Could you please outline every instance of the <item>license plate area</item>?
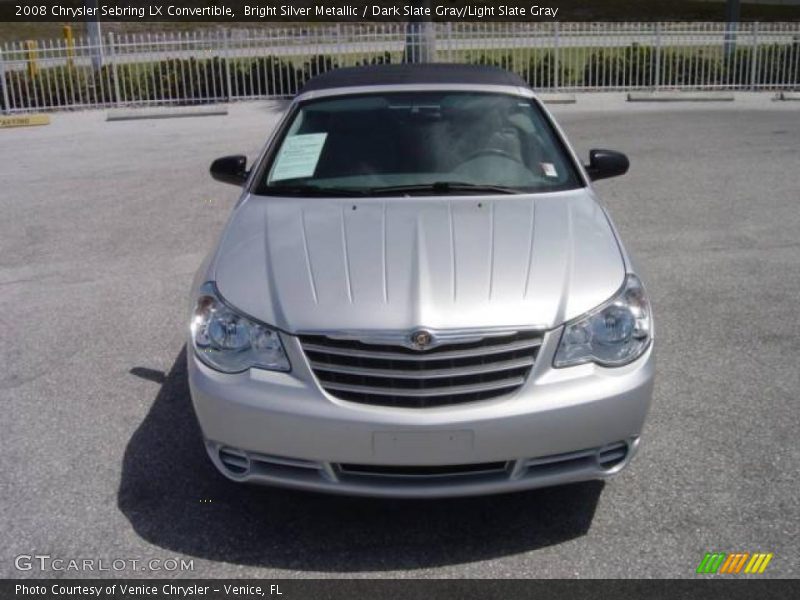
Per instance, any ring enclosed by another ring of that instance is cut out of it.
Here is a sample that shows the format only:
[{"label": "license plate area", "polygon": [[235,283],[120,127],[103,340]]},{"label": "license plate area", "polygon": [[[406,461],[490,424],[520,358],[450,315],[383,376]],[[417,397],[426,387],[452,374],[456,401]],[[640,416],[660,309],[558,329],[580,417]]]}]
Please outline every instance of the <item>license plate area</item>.
[{"label": "license plate area", "polygon": [[384,464],[405,465],[416,465],[455,464],[468,462],[473,454],[474,442],[474,433],[470,430],[443,431],[411,432],[407,431],[377,432],[373,433],[373,454],[374,458]]}]

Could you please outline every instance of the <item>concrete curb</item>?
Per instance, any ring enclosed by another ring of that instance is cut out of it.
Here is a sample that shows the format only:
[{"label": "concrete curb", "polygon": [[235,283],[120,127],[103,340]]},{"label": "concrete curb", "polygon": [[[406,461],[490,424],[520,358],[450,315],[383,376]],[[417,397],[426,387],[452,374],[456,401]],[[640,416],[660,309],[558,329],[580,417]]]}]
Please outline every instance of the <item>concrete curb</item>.
[{"label": "concrete curb", "polygon": [[536,95],[544,104],[576,104],[577,99],[575,94],[557,93],[541,93]]},{"label": "concrete curb", "polygon": [[775,99],[781,101],[800,101],[800,92],[780,92]]},{"label": "concrete curb", "polygon": [[626,99],[630,102],[706,102],[725,101],[727,102],[735,100],[734,94],[730,92],[685,92],[681,91],[671,92],[666,91],[664,92],[629,92]]},{"label": "concrete curb", "polygon": [[41,126],[50,124],[50,117],[47,115],[40,115],[0,116],[0,129],[9,128]]},{"label": "concrete curb", "polygon": [[224,105],[210,105],[206,106],[174,107],[154,107],[127,109],[111,109],[107,112],[106,121],[116,121],[142,119],[157,119],[191,117],[210,116],[223,116],[228,114],[228,107]]}]

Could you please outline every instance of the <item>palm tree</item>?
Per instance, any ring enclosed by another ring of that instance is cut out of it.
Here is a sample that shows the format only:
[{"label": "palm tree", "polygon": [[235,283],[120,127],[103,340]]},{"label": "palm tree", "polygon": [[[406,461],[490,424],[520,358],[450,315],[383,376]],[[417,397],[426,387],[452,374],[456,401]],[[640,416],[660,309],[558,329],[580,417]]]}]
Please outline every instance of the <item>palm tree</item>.
[{"label": "palm tree", "polygon": [[736,50],[736,38],[738,26],[738,22],[740,18],[740,0],[726,0],[725,14],[726,28],[724,46],[726,60],[730,61],[734,58]]},{"label": "palm tree", "polygon": [[[403,62],[434,62],[436,57],[436,39],[434,25],[429,17],[417,16],[413,16],[409,18],[406,29],[406,41],[403,59]],[[422,8],[427,8],[432,12],[432,4],[431,0],[413,0],[412,4],[417,7]]]},{"label": "palm tree", "polygon": [[[87,34],[89,39],[89,44],[92,49],[92,61],[93,67],[97,72],[102,68],[104,60],[102,38],[100,20],[96,19],[86,21]],[[84,6],[96,13],[98,9],[98,0],[84,0]]]}]

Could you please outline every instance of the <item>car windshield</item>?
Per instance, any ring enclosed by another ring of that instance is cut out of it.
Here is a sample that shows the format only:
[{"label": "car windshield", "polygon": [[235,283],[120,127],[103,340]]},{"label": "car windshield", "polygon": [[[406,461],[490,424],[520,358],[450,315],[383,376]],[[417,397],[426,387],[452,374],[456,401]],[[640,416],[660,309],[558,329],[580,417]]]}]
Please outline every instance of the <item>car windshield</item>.
[{"label": "car windshield", "polygon": [[465,194],[529,193],[566,190],[583,186],[571,160],[542,110],[529,98],[500,93],[440,92],[390,92],[318,99],[304,102],[296,110],[275,151],[268,156],[268,163],[254,191],[257,195],[296,195]]}]

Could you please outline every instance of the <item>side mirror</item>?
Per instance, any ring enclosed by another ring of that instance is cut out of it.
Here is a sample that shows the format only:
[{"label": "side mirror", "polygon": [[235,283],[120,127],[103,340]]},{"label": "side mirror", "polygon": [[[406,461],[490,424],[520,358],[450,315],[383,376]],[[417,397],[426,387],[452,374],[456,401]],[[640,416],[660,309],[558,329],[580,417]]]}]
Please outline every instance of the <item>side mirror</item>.
[{"label": "side mirror", "polygon": [[247,162],[246,156],[240,155],[233,155],[220,158],[215,160],[210,167],[210,174],[215,180],[226,183],[242,186],[246,181],[248,176],[248,172],[246,168]]},{"label": "side mirror", "polygon": [[628,171],[630,164],[629,160],[625,154],[611,150],[597,149],[590,150],[590,163],[585,167],[589,176],[592,180],[596,180],[613,177],[625,174]]}]

